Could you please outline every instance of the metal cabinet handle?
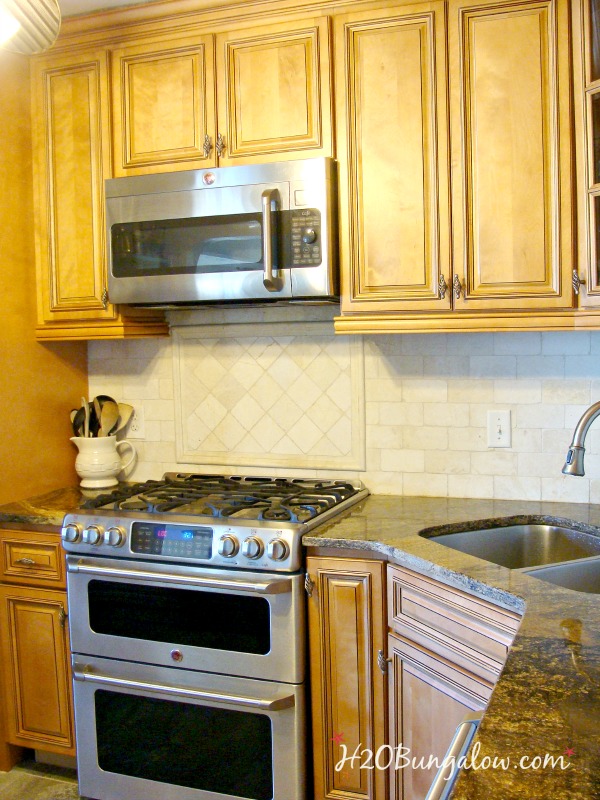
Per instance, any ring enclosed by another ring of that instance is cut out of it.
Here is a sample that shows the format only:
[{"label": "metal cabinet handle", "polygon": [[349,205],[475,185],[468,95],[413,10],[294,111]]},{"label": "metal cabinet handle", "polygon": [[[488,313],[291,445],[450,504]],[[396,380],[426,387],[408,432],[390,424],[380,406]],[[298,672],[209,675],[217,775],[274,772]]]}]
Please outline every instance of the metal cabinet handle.
[{"label": "metal cabinet handle", "polygon": [[211,152],[213,147],[211,137],[206,133],[204,140],[203,146],[203,150],[204,158],[209,158]]},{"label": "metal cabinet handle", "polygon": [[36,564],[35,560],[32,559],[28,557],[24,557],[17,559],[14,563],[19,564],[26,566],[35,566]]},{"label": "metal cabinet handle", "polygon": [[67,615],[66,613],[63,605],[61,605],[59,609],[58,618],[60,627],[64,629],[66,624]]},{"label": "metal cabinet handle", "polygon": [[458,276],[459,275],[455,275],[453,281],[453,288],[454,294],[456,299],[459,299],[462,293],[466,301],[466,291]]},{"label": "metal cabinet handle", "polygon": [[444,275],[442,274],[439,279],[438,286],[438,296],[441,300],[445,299],[446,291],[447,293],[448,287]]},{"label": "metal cabinet handle", "polygon": [[271,292],[275,292],[280,291],[283,287],[283,279],[273,267],[273,242],[272,211],[271,206],[273,202],[276,202],[278,195],[278,189],[265,189],[262,193],[263,243],[263,262],[264,266],[263,283],[266,289]]},{"label": "metal cabinet handle", "polygon": [[579,295],[581,286],[586,284],[585,279],[580,278],[576,269],[574,269],[572,275],[572,282],[573,290],[575,295]]},{"label": "metal cabinet handle", "polygon": [[172,583],[192,586],[203,589],[224,589],[259,594],[275,594],[288,593],[292,591],[292,583],[289,579],[256,581],[244,581],[213,578],[204,578],[200,576],[157,572],[146,572],[142,570],[105,567],[87,564],[83,560],[75,561],[67,560],[67,571],[71,573],[75,572],[109,578]]},{"label": "metal cabinet handle", "polygon": [[247,707],[270,711],[275,711],[293,707],[295,703],[294,694],[266,699],[237,695],[233,695],[196,689],[190,689],[183,687],[149,683],[141,681],[117,678],[93,672],[87,667],[79,668],[79,665],[74,665],[73,672],[74,681],[89,681],[115,687],[120,687],[151,692],[204,700],[239,707]]},{"label": "metal cabinet handle", "polygon": [[106,287],[104,287],[101,297],[101,299],[102,305],[104,310],[107,310],[109,297],[108,296],[108,292]]},{"label": "metal cabinet handle", "polygon": [[383,675],[387,674],[388,670],[388,665],[392,659],[385,656],[384,651],[379,649],[377,659],[377,664]]},{"label": "metal cabinet handle", "polygon": [[427,795],[425,800],[447,800],[451,793],[459,771],[456,766],[461,757],[465,756],[482,717],[482,712],[475,712],[468,715],[457,728],[452,741]]},{"label": "metal cabinet handle", "polygon": [[219,133],[216,140],[216,152],[218,157],[221,157],[225,151],[226,147],[225,140],[221,133]]}]

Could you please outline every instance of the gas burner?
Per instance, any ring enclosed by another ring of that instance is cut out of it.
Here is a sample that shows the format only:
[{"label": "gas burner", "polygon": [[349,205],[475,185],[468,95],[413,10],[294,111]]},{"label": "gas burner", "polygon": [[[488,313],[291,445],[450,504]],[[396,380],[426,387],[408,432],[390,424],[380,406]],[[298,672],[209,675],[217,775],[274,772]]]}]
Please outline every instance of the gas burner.
[{"label": "gas burner", "polygon": [[142,512],[154,514],[176,513],[224,519],[265,520],[293,523],[305,523],[357,494],[362,488],[341,480],[295,479],[259,477],[208,475],[189,473],[166,473],[161,481],[150,480],[143,483],[124,485],[109,493],[102,494],[85,502],[83,509],[111,509],[118,512]]}]

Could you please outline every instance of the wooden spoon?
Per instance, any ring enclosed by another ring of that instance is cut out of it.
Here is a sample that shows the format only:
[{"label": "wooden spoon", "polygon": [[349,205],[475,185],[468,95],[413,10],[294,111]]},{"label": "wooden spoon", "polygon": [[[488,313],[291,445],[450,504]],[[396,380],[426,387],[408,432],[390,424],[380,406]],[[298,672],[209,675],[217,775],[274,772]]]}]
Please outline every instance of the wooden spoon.
[{"label": "wooden spoon", "polygon": [[121,430],[126,427],[134,411],[133,406],[125,403],[118,403],[119,417],[116,432]]},{"label": "wooden spoon", "polygon": [[118,404],[113,401],[106,401],[102,404],[100,423],[99,436],[107,436],[115,432],[119,417],[119,411]]}]

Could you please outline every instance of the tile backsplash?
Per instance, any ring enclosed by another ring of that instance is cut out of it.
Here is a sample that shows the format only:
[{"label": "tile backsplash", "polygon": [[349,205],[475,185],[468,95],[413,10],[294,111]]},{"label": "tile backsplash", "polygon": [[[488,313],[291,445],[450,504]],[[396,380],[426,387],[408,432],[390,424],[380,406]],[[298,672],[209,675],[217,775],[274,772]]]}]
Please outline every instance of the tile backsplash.
[{"label": "tile backsplash", "polygon": [[[600,419],[586,437],[585,477],[562,476],[561,470],[574,428],[582,412],[600,397],[600,332],[396,335],[392,336],[334,336],[330,312],[314,314],[307,324],[303,312],[205,312],[203,322],[173,327],[171,338],[89,343],[89,394],[108,393],[143,410],[146,438],[135,442],[139,458],[131,479],[159,478],[166,470],[314,475],[360,478],[373,493],[482,498],[600,502]],[[511,447],[494,449],[487,447],[487,412],[511,410]]]}]

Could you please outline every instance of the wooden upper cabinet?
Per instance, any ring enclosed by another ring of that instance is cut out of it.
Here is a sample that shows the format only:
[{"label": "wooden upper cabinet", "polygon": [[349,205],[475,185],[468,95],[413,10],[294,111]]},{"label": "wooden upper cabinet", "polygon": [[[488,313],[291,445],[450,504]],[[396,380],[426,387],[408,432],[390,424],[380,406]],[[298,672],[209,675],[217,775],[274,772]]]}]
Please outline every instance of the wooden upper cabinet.
[{"label": "wooden upper cabinet", "polygon": [[115,309],[107,303],[103,211],[104,179],[110,175],[110,154],[108,92],[108,55],[102,49],[73,55],[36,60],[33,64],[34,96],[33,128],[37,226],[36,237],[40,323],[95,319],[115,319]]},{"label": "wooden upper cabinet", "polygon": [[118,176],[214,166],[215,108],[214,101],[213,36],[207,35],[168,43],[141,42],[112,51],[114,176]]},{"label": "wooden upper cabinet", "polygon": [[267,25],[219,34],[216,38],[218,136],[222,136],[222,149],[219,155],[220,166],[253,162],[332,155],[331,110],[328,19],[324,16],[277,25]]},{"label": "wooden upper cabinet", "polygon": [[110,176],[109,75],[108,52],[102,48],[34,59],[32,65],[33,151],[38,315],[37,338],[49,340],[103,338],[165,334],[167,330],[162,317],[155,312],[133,312],[125,316],[108,301],[104,205],[104,180]]},{"label": "wooden upper cabinet", "polygon": [[114,176],[239,164],[332,154],[328,19],[323,17],[281,24],[251,27],[215,35],[207,34],[160,42],[137,42],[112,51]]},{"label": "wooden upper cabinet", "polygon": [[[390,314],[435,312],[437,320],[453,312],[573,309],[572,270],[574,265],[572,127],[569,0],[502,0],[483,4],[478,0],[451,0],[448,4],[429,2],[368,9],[334,17],[338,149],[341,171],[342,314]],[[342,318],[336,329],[346,332]]]},{"label": "wooden upper cabinet", "polygon": [[452,159],[457,168],[453,178],[454,269],[463,291],[455,301],[457,309],[472,310],[476,308],[513,309],[566,308],[573,306],[571,278],[574,263],[572,166],[570,38],[569,5],[565,0],[543,0],[539,2],[503,2],[483,5],[477,0],[450,2],[449,27]]},{"label": "wooden upper cabinet", "polygon": [[343,266],[342,311],[385,311],[407,309],[449,308],[450,293],[440,296],[440,278],[449,276],[449,224],[448,143],[446,84],[445,4],[436,2],[399,6],[335,17],[337,111],[341,206],[341,257]]}]

